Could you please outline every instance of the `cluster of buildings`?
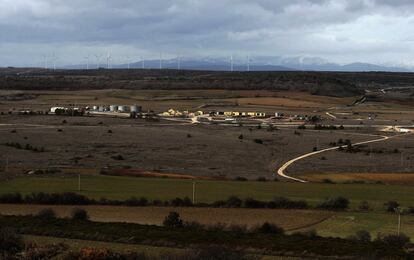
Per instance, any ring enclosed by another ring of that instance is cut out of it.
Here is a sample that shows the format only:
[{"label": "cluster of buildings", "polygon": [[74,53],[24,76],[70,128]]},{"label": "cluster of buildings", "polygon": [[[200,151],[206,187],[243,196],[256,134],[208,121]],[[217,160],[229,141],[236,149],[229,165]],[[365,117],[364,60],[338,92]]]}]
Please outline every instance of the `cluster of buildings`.
[{"label": "cluster of buildings", "polygon": [[204,112],[202,111],[191,112],[187,111],[182,111],[171,109],[169,109],[169,110],[160,114],[160,116],[171,117],[192,117],[204,115]]}]

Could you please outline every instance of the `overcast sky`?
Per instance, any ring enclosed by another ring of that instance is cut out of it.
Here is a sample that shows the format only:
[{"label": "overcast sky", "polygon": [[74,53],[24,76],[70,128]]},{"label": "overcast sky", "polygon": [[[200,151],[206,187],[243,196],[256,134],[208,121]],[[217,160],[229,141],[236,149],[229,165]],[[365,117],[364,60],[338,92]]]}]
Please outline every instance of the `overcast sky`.
[{"label": "overcast sky", "polygon": [[43,60],[42,56],[55,54],[60,64],[70,64],[83,63],[85,55],[105,55],[109,51],[113,54],[114,62],[123,63],[129,55],[132,60],[139,60],[140,55],[148,59],[158,57],[161,51],[166,58],[175,56],[180,53],[184,56],[216,56],[233,55],[303,56],[320,57],[337,63],[347,63],[359,61],[383,64],[414,64],[414,0],[213,0],[0,0],[0,65],[40,65]]}]

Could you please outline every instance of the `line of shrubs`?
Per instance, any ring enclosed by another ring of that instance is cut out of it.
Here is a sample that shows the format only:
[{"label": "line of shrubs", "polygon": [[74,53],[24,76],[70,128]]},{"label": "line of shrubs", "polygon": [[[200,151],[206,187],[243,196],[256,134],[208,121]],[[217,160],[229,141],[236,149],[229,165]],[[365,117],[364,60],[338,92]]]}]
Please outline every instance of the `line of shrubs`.
[{"label": "line of shrubs", "polygon": [[9,142],[5,143],[6,146],[13,147],[17,149],[22,149],[31,151],[36,152],[45,152],[45,151],[44,147],[36,147],[29,144],[23,145],[19,143],[15,142]]},{"label": "line of shrubs", "polygon": [[[201,207],[232,208],[268,208],[273,209],[277,208],[294,209],[306,209],[313,208],[304,200],[293,200],[283,197],[276,197],[270,201],[262,201],[251,198],[242,199],[236,196],[231,196],[226,200],[219,200],[212,203],[201,203],[193,204],[192,200],[188,197],[171,199],[166,201],[156,200],[151,201],[144,197],[132,197],[123,201],[119,200],[111,200],[104,198],[97,200],[88,198],[86,196],[71,192],[57,193],[48,193],[38,192],[27,195],[23,195],[19,193],[11,193],[0,195],[0,203],[13,204],[33,204],[56,205],[111,205],[134,206],[162,206],[185,207],[190,207],[194,206]],[[336,197],[334,198],[329,198],[317,205],[316,208],[330,210],[346,210],[349,206],[349,200],[342,197]]]}]

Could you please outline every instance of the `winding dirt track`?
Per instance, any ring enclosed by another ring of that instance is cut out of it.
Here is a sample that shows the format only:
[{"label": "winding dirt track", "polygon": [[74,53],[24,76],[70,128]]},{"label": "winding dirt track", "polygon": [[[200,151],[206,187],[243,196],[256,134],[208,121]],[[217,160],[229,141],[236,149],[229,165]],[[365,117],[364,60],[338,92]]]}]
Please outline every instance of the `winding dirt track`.
[{"label": "winding dirt track", "polygon": [[[301,179],[292,177],[285,174],[285,170],[291,165],[297,161],[314,155],[329,151],[336,150],[340,148],[340,146],[336,146],[336,147],[327,148],[325,149],[309,153],[303,155],[295,158],[288,161],[284,164],[277,170],[277,174],[280,176],[290,180],[297,181],[295,182],[307,183],[308,181]],[[393,138],[402,135],[396,135],[391,137],[387,136],[381,136],[381,138],[372,140],[365,141],[353,144],[351,145],[356,146],[371,143],[385,141],[391,138]]]}]

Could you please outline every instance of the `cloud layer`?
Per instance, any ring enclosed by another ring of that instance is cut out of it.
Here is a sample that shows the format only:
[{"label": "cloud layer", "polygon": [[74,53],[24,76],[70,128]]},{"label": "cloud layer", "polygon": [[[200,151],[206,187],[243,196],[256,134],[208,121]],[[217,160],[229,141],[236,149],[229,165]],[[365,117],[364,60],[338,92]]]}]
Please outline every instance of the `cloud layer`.
[{"label": "cloud layer", "polygon": [[38,65],[43,61],[42,56],[55,54],[58,58],[57,62],[66,64],[83,62],[86,55],[103,55],[110,51],[116,62],[125,62],[128,56],[133,60],[138,60],[140,56],[151,58],[158,57],[161,51],[165,57],[172,57],[179,53],[185,56],[237,55],[299,56],[316,56],[342,63],[358,61],[397,64],[411,64],[414,38],[413,24],[414,20],[414,1],[408,0],[214,0],[121,0],[117,1],[101,0],[0,0],[0,65]]}]

